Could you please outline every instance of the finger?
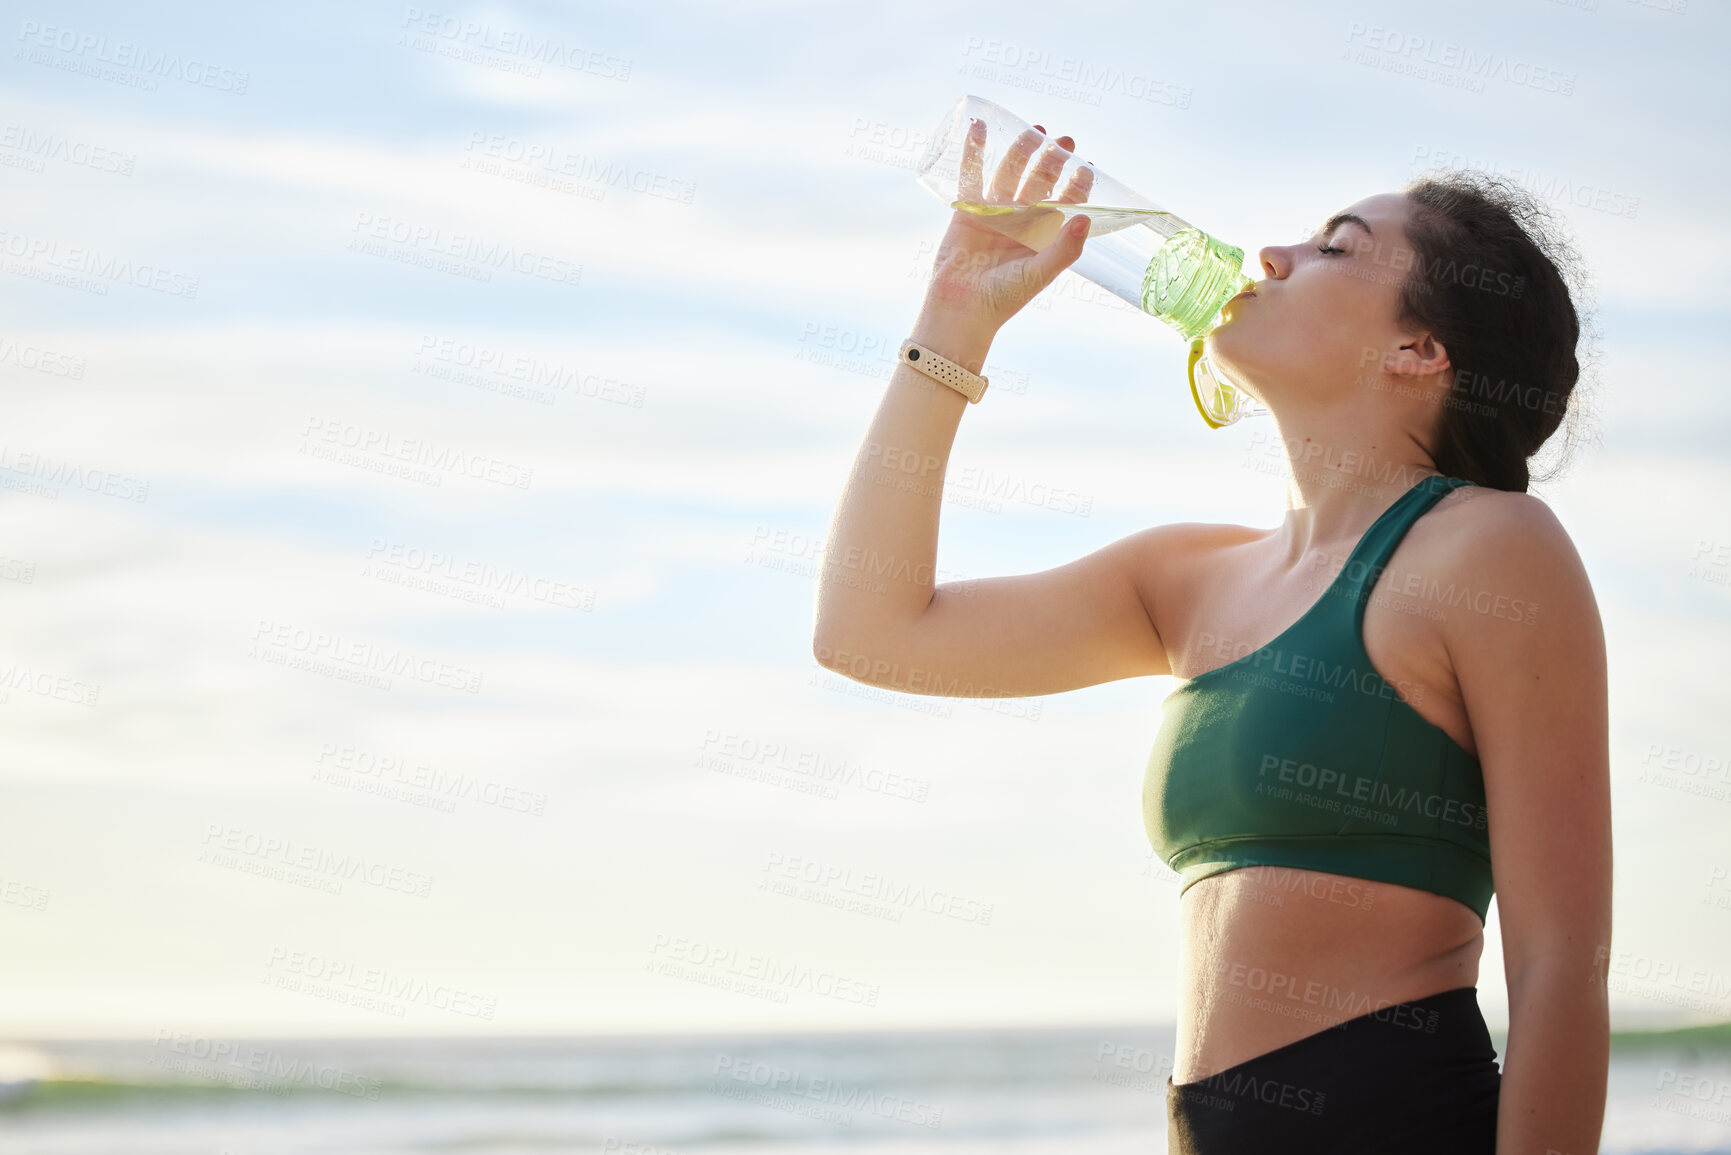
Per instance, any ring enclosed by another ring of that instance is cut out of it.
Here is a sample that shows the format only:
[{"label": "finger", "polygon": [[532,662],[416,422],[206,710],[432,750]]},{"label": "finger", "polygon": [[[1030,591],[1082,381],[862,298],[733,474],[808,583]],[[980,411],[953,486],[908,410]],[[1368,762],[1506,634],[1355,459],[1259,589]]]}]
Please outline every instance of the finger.
[{"label": "finger", "polygon": [[964,138],[958,190],[960,199],[978,202],[982,200],[984,142],[986,137],[986,123],[977,119],[971,119]]},{"label": "finger", "polygon": [[1023,268],[1023,279],[1036,292],[1047,286],[1079,257],[1083,249],[1090,223],[1086,216],[1078,216],[1067,223],[1054,240],[1043,249],[1026,259]]},{"label": "finger", "polygon": [[1064,166],[1071,158],[1072,154],[1065,149],[1054,145],[1041,152],[1029,172],[1018,199],[1023,203],[1032,204],[1047,198]]},{"label": "finger", "polygon": [[1084,164],[1073,171],[1064,191],[1055,199],[1064,203],[1081,203],[1085,202],[1094,182],[1094,170],[1089,166]]},{"label": "finger", "polygon": [[1028,159],[1045,139],[1041,133],[1029,128],[1017,136],[1006,152],[993,178],[988,203],[1004,204],[1013,202]]}]

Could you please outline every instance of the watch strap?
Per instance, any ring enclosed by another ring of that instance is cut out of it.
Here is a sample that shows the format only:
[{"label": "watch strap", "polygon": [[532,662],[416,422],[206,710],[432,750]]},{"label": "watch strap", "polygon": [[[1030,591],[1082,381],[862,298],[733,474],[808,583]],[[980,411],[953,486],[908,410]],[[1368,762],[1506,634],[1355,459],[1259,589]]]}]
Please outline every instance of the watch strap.
[{"label": "watch strap", "polygon": [[910,339],[903,342],[899,354],[901,361],[927,376],[959,392],[971,403],[977,403],[984,394],[989,383],[987,378],[973,373],[957,363]]}]

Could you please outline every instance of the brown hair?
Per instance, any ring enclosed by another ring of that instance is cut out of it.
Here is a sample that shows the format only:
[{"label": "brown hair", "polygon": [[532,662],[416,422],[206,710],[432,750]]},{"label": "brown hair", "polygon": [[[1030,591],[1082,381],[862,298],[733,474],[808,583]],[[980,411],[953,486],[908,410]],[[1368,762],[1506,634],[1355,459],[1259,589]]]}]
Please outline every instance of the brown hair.
[{"label": "brown hair", "polygon": [[1498,489],[1525,492],[1533,479],[1528,463],[1568,419],[1561,460],[1536,480],[1557,474],[1580,436],[1582,410],[1576,387],[1583,375],[1583,337],[1591,328],[1577,309],[1576,297],[1588,292],[1577,254],[1555,225],[1553,215],[1530,194],[1500,176],[1476,171],[1440,170],[1417,177],[1402,190],[1412,206],[1405,234],[1414,251],[1414,265],[1400,295],[1401,322],[1430,330],[1447,350],[1454,371],[1430,447],[1434,465],[1442,474]]}]

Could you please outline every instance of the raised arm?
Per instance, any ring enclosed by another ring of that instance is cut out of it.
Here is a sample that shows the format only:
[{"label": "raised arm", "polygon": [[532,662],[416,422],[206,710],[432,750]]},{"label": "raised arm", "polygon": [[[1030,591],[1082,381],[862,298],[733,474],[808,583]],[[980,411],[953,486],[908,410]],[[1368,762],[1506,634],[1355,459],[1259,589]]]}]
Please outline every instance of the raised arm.
[{"label": "raised arm", "polygon": [[[826,540],[814,631],[814,654],[824,666],[860,681],[909,692],[955,696],[1018,696],[1050,693],[1130,676],[1167,673],[1167,660],[1150,614],[1147,575],[1164,530],[1136,534],[1067,565],[1037,574],[938,585],[934,580],[941,497],[949,455],[967,400],[959,393],[898,362],[851,472]],[[1087,221],[1079,217],[1037,253],[957,211],[940,245],[927,297],[909,337],[978,374],[997,330],[1081,254]],[[983,197],[993,204],[1047,200],[1074,142],[1029,131],[1015,141]],[[962,166],[963,196],[980,196],[983,124],[971,128]],[[1085,201],[1092,170],[1082,169],[1056,200]]]}]

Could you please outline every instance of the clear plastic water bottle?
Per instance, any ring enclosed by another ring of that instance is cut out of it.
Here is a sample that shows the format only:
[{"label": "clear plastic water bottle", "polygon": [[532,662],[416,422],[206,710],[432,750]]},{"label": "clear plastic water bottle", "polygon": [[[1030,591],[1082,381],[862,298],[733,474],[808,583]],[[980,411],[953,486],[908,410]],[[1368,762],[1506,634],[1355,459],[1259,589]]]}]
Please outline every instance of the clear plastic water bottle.
[{"label": "clear plastic water bottle", "polygon": [[[1242,272],[1244,254],[1138,194],[1095,168],[1089,203],[1043,201],[1027,205],[963,199],[961,176],[964,147],[971,120],[986,124],[980,170],[990,178],[1013,142],[1031,126],[995,103],[973,95],[960,99],[946,114],[914,172],[918,182],[951,207],[977,215],[982,223],[1034,249],[1044,248],[1074,215],[1090,217],[1090,232],[1073,270],[1136,307],[1168,324],[1190,342],[1189,375],[1193,398],[1209,427],[1219,428],[1263,410],[1221,375],[1210,361],[1204,338],[1219,324],[1224,303],[1253,284]],[[1052,186],[1061,189],[1082,162],[1070,156]]]}]

